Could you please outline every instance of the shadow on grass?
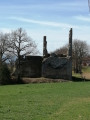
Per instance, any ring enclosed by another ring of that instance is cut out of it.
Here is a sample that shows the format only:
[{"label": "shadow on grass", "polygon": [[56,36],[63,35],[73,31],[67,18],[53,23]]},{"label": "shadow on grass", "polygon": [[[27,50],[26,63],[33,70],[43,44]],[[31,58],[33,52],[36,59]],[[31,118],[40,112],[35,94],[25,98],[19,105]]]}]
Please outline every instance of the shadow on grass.
[{"label": "shadow on grass", "polygon": [[73,75],[72,80],[72,81],[77,82],[90,82],[90,79],[82,78],[74,77]]}]

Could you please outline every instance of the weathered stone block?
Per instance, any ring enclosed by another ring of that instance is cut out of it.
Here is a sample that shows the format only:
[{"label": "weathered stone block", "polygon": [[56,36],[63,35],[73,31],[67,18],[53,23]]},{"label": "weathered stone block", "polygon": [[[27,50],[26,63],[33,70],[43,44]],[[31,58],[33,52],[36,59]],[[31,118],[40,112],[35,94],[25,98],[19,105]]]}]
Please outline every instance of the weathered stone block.
[{"label": "weathered stone block", "polygon": [[42,76],[44,77],[51,78],[55,78],[58,79],[56,78],[65,79],[69,79],[70,80],[72,76],[71,71],[72,71],[71,68],[71,61],[70,57],[62,57],[52,56],[48,58],[43,60],[42,65]]}]

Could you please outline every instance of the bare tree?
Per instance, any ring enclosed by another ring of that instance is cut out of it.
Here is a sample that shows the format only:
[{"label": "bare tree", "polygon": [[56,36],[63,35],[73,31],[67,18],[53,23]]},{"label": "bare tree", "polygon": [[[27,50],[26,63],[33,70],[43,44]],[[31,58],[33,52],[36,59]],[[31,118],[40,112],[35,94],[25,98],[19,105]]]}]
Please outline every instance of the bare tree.
[{"label": "bare tree", "polygon": [[[75,39],[72,44],[72,59],[73,61],[72,62],[75,74],[76,73],[81,73],[82,71],[82,62],[83,58],[87,56],[89,54],[88,47],[87,43],[84,41],[82,41]],[[62,47],[61,48],[54,51],[53,53],[56,53],[57,55],[63,57],[61,56],[62,54],[67,55],[68,49],[68,45],[66,45]]]},{"label": "bare tree", "polygon": [[68,45],[66,45],[60,48],[55,50],[53,53],[57,54],[59,56],[63,55],[67,55],[68,49]]},{"label": "bare tree", "polygon": [[37,48],[37,45],[35,43],[27,34],[22,28],[20,28],[16,30],[11,33],[11,37],[10,42],[11,43],[10,46],[10,52],[11,52],[17,57],[18,63],[18,79],[20,79],[20,57],[23,56],[34,54],[37,54],[38,52],[36,48]]},{"label": "bare tree", "polygon": [[88,45],[88,47],[89,53],[88,53],[90,57],[90,45]]},{"label": "bare tree", "polygon": [[6,60],[10,58],[10,54],[8,50],[9,46],[8,48],[9,44],[9,34],[0,33],[0,63],[2,63],[6,61]]},{"label": "bare tree", "polygon": [[76,39],[73,41],[73,48],[72,46],[73,50],[73,54],[72,52],[73,57],[73,61],[74,71],[76,73],[81,73],[82,71],[82,61],[85,56],[87,56],[88,52],[88,47],[86,42],[85,41],[81,41]]}]

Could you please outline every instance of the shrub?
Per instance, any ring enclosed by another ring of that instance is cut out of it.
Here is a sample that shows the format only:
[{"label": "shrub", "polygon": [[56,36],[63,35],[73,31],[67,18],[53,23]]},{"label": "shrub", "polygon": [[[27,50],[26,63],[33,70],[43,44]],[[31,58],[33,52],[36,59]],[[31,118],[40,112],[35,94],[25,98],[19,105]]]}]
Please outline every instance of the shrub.
[{"label": "shrub", "polygon": [[10,84],[11,80],[10,79],[10,72],[6,64],[2,64],[1,66],[0,64],[0,84]]}]

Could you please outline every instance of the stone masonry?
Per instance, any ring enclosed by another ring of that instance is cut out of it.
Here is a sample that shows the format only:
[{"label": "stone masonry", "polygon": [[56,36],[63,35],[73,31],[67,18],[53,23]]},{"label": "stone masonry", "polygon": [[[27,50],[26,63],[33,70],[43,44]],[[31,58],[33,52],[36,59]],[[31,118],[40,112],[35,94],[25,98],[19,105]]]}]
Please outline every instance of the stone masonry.
[{"label": "stone masonry", "polygon": [[[72,78],[72,27],[69,32],[69,46],[68,55],[65,57],[60,57],[55,54],[50,55],[50,57],[44,58],[42,64],[42,75],[43,77],[52,78],[58,78],[59,80],[59,78],[63,79],[67,79],[71,80]],[[44,52],[43,54],[45,54]]]},{"label": "stone masonry", "polygon": [[[69,32],[69,42],[68,55],[64,56],[66,55],[60,57],[60,56],[55,55],[57,54],[53,54],[49,55],[47,51],[47,43],[46,36],[43,37],[43,56],[27,56],[23,57],[22,55],[20,65],[21,65],[20,68],[20,76],[23,77],[44,77],[49,78],[62,79],[71,80],[72,78],[72,27]],[[14,74],[15,76],[17,73],[17,68]]]}]

